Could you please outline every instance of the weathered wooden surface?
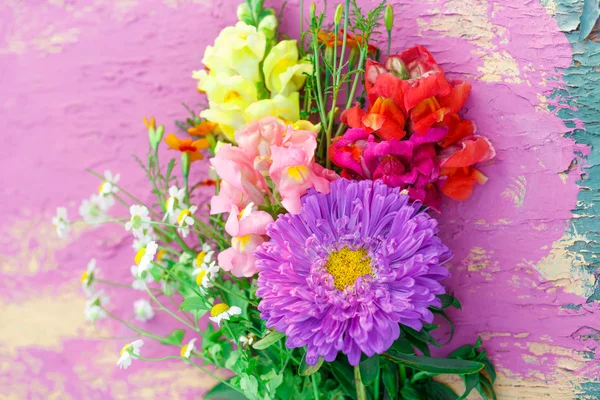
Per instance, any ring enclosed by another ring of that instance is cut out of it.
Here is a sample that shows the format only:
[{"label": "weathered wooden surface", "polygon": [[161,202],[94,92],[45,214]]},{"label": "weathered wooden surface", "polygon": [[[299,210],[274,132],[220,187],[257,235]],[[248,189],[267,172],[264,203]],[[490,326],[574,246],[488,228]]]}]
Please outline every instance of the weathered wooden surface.
[{"label": "weathered wooden surface", "polygon": [[[124,373],[114,366],[123,340],[98,338],[128,335],[127,331],[111,323],[101,323],[97,332],[84,321],[79,276],[90,257],[95,257],[106,278],[128,279],[133,256],[129,237],[118,228],[78,229],[72,244],[57,240],[49,220],[57,205],[67,205],[74,216],[79,201],[95,191],[97,182],[82,171],[86,168],[120,171],[125,185],[141,193],[150,191],[130,155],[144,151],[141,117],[152,113],[169,128],[185,114],[179,103],[196,104],[200,101],[189,72],[199,67],[203,51],[222,27],[234,23],[237,1],[149,0],[98,1],[42,0],[28,1],[8,0],[0,3],[0,125],[3,129],[1,157],[0,318],[0,398],[193,398],[213,383],[179,362],[161,366],[136,363]],[[483,171],[491,178],[467,203],[444,203],[443,237],[455,252],[449,286],[464,304],[463,312],[453,314],[458,332],[450,348],[482,337],[500,373],[496,391],[504,399],[597,399],[600,395],[594,358],[599,332],[596,278],[600,243],[598,226],[600,175],[594,150],[600,131],[600,49],[598,32],[592,29],[597,18],[598,0],[409,0],[392,2],[396,9],[396,29],[393,50],[420,43],[427,46],[451,76],[469,79],[474,88],[465,113],[496,146],[499,157]],[[286,32],[298,33],[299,0],[292,0],[285,9]],[[125,294],[125,304],[116,304],[116,292],[112,292],[114,309],[129,317],[137,294]],[[161,315],[148,324],[152,330],[167,323]],[[148,354],[165,354],[165,348],[146,346]],[[370,9],[373,0],[359,2]]]}]

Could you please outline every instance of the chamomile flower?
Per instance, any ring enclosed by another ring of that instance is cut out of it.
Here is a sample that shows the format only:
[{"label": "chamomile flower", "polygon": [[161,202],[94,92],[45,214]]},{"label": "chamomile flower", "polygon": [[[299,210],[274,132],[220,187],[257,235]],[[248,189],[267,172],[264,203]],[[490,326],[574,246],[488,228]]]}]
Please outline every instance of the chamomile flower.
[{"label": "chamomile flower", "polygon": [[59,238],[63,239],[67,237],[70,231],[71,222],[68,219],[67,213],[67,209],[63,207],[58,207],[56,212],[56,216],[52,217],[52,222],[56,227],[56,231]]},{"label": "chamomile flower", "polygon": [[191,206],[191,207],[183,209],[179,212],[177,219],[177,223],[179,227],[178,231],[181,236],[185,238],[189,233],[189,227],[194,225],[194,220],[192,216],[197,210],[197,206]]},{"label": "chamomile flower", "polygon": [[182,253],[179,258],[178,264],[187,264],[191,262],[192,261],[192,257],[190,254],[186,253]]},{"label": "chamomile flower", "polygon": [[145,206],[135,205],[131,205],[130,208],[131,219],[125,225],[125,229],[128,231],[132,231],[136,237],[144,234],[144,230],[150,228],[150,223],[151,219],[149,215],[149,210]]},{"label": "chamomile flower", "polygon": [[130,270],[134,278],[132,285],[132,289],[138,290],[145,291],[148,284],[154,281],[153,275],[148,272],[141,274],[138,273],[138,265],[133,265]]},{"label": "chamomile flower", "polygon": [[202,246],[202,250],[198,253],[193,262],[193,266],[196,268],[201,268],[207,265],[213,260],[214,252],[209,244],[205,243]]},{"label": "chamomile flower", "polygon": [[138,266],[137,272],[140,276],[143,272],[148,270],[157,253],[158,247],[155,241],[150,241],[146,247],[141,249],[137,252],[135,257],[135,261]]},{"label": "chamomile flower", "polygon": [[210,281],[214,281],[218,274],[220,267],[213,261],[209,264],[202,264],[200,268],[195,268],[192,272],[192,276],[195,276],[195,280],[197,285],[199,286],[202,293],[206,293],[206,289],[211,288],[214,286]]},{"label": "chamomile flower", "polygon": [[255,339],[256,338],[254,334],[250,333],[248,335],[244,336],[240,336],[238,340],[241,346],[245,348],[250,346],[254,343]]},{"label": "chamomile flower", "polygon": [[96,322],[98,320],[106,317],[106,311],[102,308],[109,303],[109,298],[101,292],[98,292],[90,297],[86,302],[85,307],[85,313],[86,319],[92,322]]},{"label": "chamomile flower", "polygon": [[196,338],[192,338],[186,345],[182,346],[180,353],[180,356],[184,358],[189,359],[193,350],[194,350],[195,346]]},{"label": "chamomile flower", "polygon": [[94,286],[94,281],[97,271],[96,264],[96,260],[92,258],[88,263],[86,270],[83,273],[81,277],[82,287],[85,293],[90,293]]},{"label": "chamomile flower", "polygon": [[119,190],[116,184],[120,179],[120,174],[118,173],[113,176],[112,172],[107,169],[104,173],[104,180],[99,187],[98,192],[99,190],[99,195],[104,196],[109,196],[113,194],[118,192]]},{"label": "chamomile flower", "polygon": [[242,311],[239,307],[235,306],[230,306],[225,303],[220,303],[214,305],[211,309],[209,319],[214,322],[219,326],[222,320],[229,320],[233,316],[240,315]]},{"label": "chamomile flower", "polygon": [[136,319],[142,322],[146,322],[154,318],[155,313],[150,303],[145,299],[139,299],[134,302],[134,308]]},{"label": "chamomile flower", "polygon": [[139,339],[131,343],[126,344],[120,351],[120,357],[118,361],[117,360],[117,365],[122,369],[127,369],[131,365],[133,357],[132,356],[140,356],[140,349],[143,345],[143,340]]},{"label": "chamomile flower", "polygon": [[146,229],[145,229],[135,237],[132,246],[134,250],[138,251],[143,248],[145,248],[150,241],[156,240],[156,236],[151,226],[150,228]]},{"label": "chamomile flower", "polygon": [[175,186],[171,186],[168,191],[169,196],[165,203],[165,215],[163,221],[167,220],[173,225],[176,221],[177,213],[176,211],[182,207],[185,197],[185,189],[183,188],[180,189]]},{"label": "chamomile flower", "polygon": [[79,208],[79,214],[87,223],[92,224],[96,224],[104,222],[107,218],[106,211],[110,208],[110,204],[104,199],[99,196],[94,194],[95,195],[91,195],[90,199],[83,200]]}]

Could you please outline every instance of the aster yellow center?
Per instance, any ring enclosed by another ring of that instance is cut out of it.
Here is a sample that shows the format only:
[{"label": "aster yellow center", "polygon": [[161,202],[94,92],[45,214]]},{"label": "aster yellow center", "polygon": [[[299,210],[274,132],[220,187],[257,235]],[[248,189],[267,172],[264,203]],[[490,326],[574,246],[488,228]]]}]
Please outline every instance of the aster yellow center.
[{"label": "aster yellow center", "polygon": [[343,290],[349,285],[353,285],[358,277],[372,274],[371,261],[365,249],[350,250],[347,246],[340,250],[331,253],[325,266],[327,272],[333,276],[335,287],[339,290]]},{"label": "aster yellow center", "polygon": [[206,270],[201,270],[196,277],[196,282],[198,286],[202,286],[202,283],[203,279],[206,275]]},{"label": "aster yellow center", "polygon": [[146,248],[145,247],[138,250],[135,256],[135,262],[138,266],[139,265],[146,252]]},{"label": "aster yellow center", "polygon": [[229,310],[230,308],[227,304],[223,303],[218,303],[220,304],[215,304],[210,311],[211,317],[214,317],[223,313]]},{"label": "aster yellow center", "polygon": [[177,223],[180,224],[186,217],[191,215],[191,213],[189,209],[183,209],[179,214],[177,219]]}]

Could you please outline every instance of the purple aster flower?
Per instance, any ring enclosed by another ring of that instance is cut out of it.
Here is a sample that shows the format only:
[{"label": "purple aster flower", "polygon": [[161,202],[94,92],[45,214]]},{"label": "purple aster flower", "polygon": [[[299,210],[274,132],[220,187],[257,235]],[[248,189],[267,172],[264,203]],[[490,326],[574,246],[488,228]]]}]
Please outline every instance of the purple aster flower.
[{"label": "purple aster flower", "polygon": [[431,323],[434,317],[428,307],[441,305],[436,295],[446,293],[440,281],[450,276],[448,270],[441,265],[450,258],[451,252],[437,236],[437,221],[421,210],[421,203],[410,203],[409,197],[379,181],[351,181],[340,179],[331,184],[330,194],[324,194],[311,190],[302,199],[302,209],[298,215],[282,214],[267,230],[271,239],[256,250],[259,273],[257,295],[262,298],[258,308],[267,326],[286,333],[288,348],[306,347],[306,362],[313,366],[321,356],[329,363],[336,358],[338,351],[345,353],[351,365],[358,365],[362,352],[369,356],[385,352],[400,335],[399,323],[421,331],[423,322]]}]

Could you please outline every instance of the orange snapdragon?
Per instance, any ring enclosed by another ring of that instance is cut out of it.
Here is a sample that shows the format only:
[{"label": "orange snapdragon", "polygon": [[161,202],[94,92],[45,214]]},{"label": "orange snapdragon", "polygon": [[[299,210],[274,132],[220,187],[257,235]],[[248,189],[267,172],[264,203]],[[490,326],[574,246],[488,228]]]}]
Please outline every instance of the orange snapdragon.
[{"label": "orange snapdragon", "polygon": [[209,141],[205,138],[194,141],[191,139],[179,139],[175,134],[170,134],[165,138],[165,142],[172,150],[177,150],[183,153],[189,153],[191,162],[201,160],[205,157],[203,155],[200,151],[209,147]]}]

